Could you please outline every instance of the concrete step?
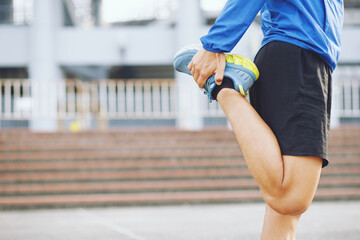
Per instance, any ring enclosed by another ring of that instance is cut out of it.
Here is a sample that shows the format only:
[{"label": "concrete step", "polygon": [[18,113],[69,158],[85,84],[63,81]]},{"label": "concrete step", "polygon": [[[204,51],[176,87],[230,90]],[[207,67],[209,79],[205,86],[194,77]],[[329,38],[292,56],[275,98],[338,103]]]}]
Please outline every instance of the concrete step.
[{"label": "concrete step", "polygon": [[[229,179],[216,179],[178,180],[171,180],[171,179],[164,181],[160,180],[156,181],[152,180],[134,181],[130,181],[122,182],[118,181],[98,182],[42,183],[35,183],[31,184],[27,183],[15,184],[6,184],[0,185],[0,195],[5,196],[43,195],[54,194],[95,193],[118,193],[139,192],[184,191],[222,190],[237,190],[258,189],[258,186],[253,178],[236,178],[238,179],[231,178]],[[337,188],[360,187],[360,176],[332,177],[325,176],[320,179],[319,188]]]},{"label": "concrete step", "polygon": [[16,161],[0,162],[0,172],[33,171],[31,172],[40,171],[54,171],[77,170],[85,169],[90,170],[96,169],[98,170],[115,168],[132,169],[168,168],[187,168],[191,167],[195,168],[202,167],[246,167],[245,159],[235,157],[233,158],[198,158],[188,159],[184,158],[176,159],[167,158],[153,159],[129,160],[125,159],[119,160],[93,160],[85,161],[87,160],[64,161]]},{"label": "concrete step", "polygon": [[[0,153],[0,162],[7,161],[42,161],[49,160],[63,161],[107,159],[153,159],[166,158],[170,159],[185,158],[198,158],[211,156],[212,157],[234,157],[243,158],[242,153],[238,147],[229,147],[207,146],[203,148],[168,148],[146,149],[113,149],[112,151],[108,150],[95,150],[91,149],[82,151],[70,151],[50,152],[46,151],[38,152],[22,152]],[[329,149],[329,153],[330,157],[338,158],[342,157],[346,158],[350,156],[355,159],[360,159],[360,146],[351,148]]]},{"label": "concrete step", "polygon": [[[79,133],[64,132],[47,134],[31,133],[27,131],[4,131],[0,133],[0,204],[0,208],[51,207],[121,205],[148,204],[173,204],[187,202],[226,202],[261,201],[261,194],[246,165],[245,161],[232,132],[226,129],[213,129],[197,132],[168,129],[157,131],[102,131]],[[360,126],[331,130],[329,145],[330,165],[323,169],[316,198],[320,200],[339,199],[360,199]]]},{"label": "concrete step", "polygon": [[[0,208],[43,207],[63,207],[86,206],[122,205],[155,204],[172,204],[188,202],[189,203],[197,203],[201,202],[212,203],[237,202],[262,201],[260,190],[233,190],[231,191],[208,191],[186,192],[168,192],[146,193],[109,194],[85,194],[63,195],[28,196],[16,197],[4,197],[0,198]],[[333,189],[330,188],[326,189],[318,189],[314,200],[335,199],[341,199],[345,196],[349,199],[359,199],[360,195],[360,188],[351,188]]]},{"label": "concrete step", "polygon": [[[78,151],[86,149],[116,149],[123,148],[138,149],[139,147],[147,149],[163,147],[175,148],[179,146],[183,148],[189,148],[212,146],[227,146],[231,147],[238,146],[234,136],[224,137],[220,135],[218,138],[212,138],[204,137],[199,134],[201,136],[191,136],[187,138],[181,138],[178,136],[169,135],[162,138],[136,139],[137,138],[132,139],[100,138],[96,136],[86,137],[83,139],[76,139],[75,137],[68,139],[61,140],[60,138],[48,139],[44,140],[43,138],[35,139],[29,139],[21,141],[19,139],[12,141],[8,139],[2,139],[0,147],[0,152],[25,151]],[[360,139],[356,133],[350,138],[340,138],[331,135],[329,141],[329,147],[334,149],[343,148],[353,148],[360,145]]]},{"label": "concrete step", "polygon": [[[205,178],[229,178],[250,177],[251,175],[248,169],[244,167],[235,167],[197,168],[189,167],[191,168],[157,169],[147,169],[141,168],[136,170],[130,169],[131,170],[123,169],[89,170],[67,171],[45,172],[26,172],[4,173],[0,173],[0,183],[19,182],[17,183],[30,182],[44,182],[51,181],[49,182],[64,181],[105,181],[114,180],[123,181],[127,180],[162,179],[175,179],[194,178],[198,179]],[[333,176],[360,175],[360,166],[335,166],[325,168],[322,172],[322,176]]]},{"label": "concrete step", "polygon": [[[0,137],[0,142],[6,141],[7,142],[16,144],[20,141],[27,145],[39,141],[44,143],[59,142],[66,142],[70,141],[75,142],[84,141],[88,142],[95,141],[129,141],[133,140],[140,141],[154,141],[175,138],[178,140],[185,140],[189,139],[194,141],[197,140],[218,140],[235,139],[232,131],[225,129],[207,129],[201,132],[195,131],[178,131],[173,129],[169,129],[141,131],[135,131],[117,130],[116,129],[109,131],[103,131],[74,133],[68,132],[46,133],[34,133],[24,130],[2,130]],[[330,130],[330,143],[335,142],[333,143],[347,141],[359,143],[360,127],[356,125],[352,125]]]}]

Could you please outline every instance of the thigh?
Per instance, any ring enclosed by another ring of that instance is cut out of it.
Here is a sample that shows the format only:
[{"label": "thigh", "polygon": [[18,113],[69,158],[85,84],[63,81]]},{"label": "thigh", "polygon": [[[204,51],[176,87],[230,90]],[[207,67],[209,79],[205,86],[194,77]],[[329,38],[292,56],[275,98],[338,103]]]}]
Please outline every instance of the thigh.
[{"label": "thigh", "polygon": [[295,201],[301,202],[308,206],[309,206],[313,199],[319,182],[322,166],[322,159],[319,157],[297,156],[283,155],[284,168],[284,172],[283,187],[287,196]]}]

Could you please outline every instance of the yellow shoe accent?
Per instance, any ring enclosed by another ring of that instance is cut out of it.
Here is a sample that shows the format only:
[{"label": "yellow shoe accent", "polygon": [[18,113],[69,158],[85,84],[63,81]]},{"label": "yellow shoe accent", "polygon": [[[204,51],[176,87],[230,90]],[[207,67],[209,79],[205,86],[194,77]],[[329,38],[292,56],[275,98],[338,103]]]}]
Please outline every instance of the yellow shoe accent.
[{"label": "yellow shoe accent", "polygon": [[259,72],[255,64],[249,59],[244,57],[244,56],[236,54],[225,54],[225,56],[226,62],[233,63],[236,65],[240,65],[250,70],[254,73],[256,78],[255,80],[257,80],[259,76]]},{"label": "yellow shoe accent", "polygon": [[232,55],[226,54],[225,55],[226,62],[230,63],[234,63],[234,61]]},{"label": "yellow shoe accent", "polygon": [[244,90],[242,85],[238,85],[239,89],[241,94],[246,97],[248,95]]},{"label": "yellow shoe accent", "polygon": [[233,56],[234,60],[234,64],[237,65],[241,65],[245,67],[248,67],[244,64],[246,64],[246,61],[244,61],[245,59],[243,56],[239,55],[235,55]]}]

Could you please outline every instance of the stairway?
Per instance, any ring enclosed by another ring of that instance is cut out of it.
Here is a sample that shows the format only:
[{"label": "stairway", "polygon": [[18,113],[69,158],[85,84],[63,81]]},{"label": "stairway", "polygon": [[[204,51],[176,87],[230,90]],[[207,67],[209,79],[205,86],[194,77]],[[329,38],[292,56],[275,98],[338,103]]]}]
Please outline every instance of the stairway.
[{"label": "stairway", "polygon": [[[261,201],[261,194],[248,169],[232,132],[225,129],[209,130],[198,132],[182,131],[171,129],[153,130],[123,131],[97,131],[78,133],[61,132],[55,133],[31,133],[26,130],[5,130],[0,133],[0,209],[16,208],[92,206],[200,203],[219,203]],[[337,128],[331,131],[329,146],[331,164],[323,170],[315,200],[340,200],[360,199],[360,126]]]}]

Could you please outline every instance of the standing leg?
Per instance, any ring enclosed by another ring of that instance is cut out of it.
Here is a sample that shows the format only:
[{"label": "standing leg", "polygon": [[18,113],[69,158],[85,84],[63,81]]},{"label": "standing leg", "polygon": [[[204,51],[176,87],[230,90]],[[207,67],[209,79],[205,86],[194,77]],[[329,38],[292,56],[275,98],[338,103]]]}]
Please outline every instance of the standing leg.
[{"label": "standing leg", "polygon": [[301,215],[290,216],[292,215],[284,215],[280,214],[267,205],[265,215],[262,233],[261,238],[263,240],[270,240],[274,239],[279,240],[294,240],[295,238],[296,229],[300,216]]}]

